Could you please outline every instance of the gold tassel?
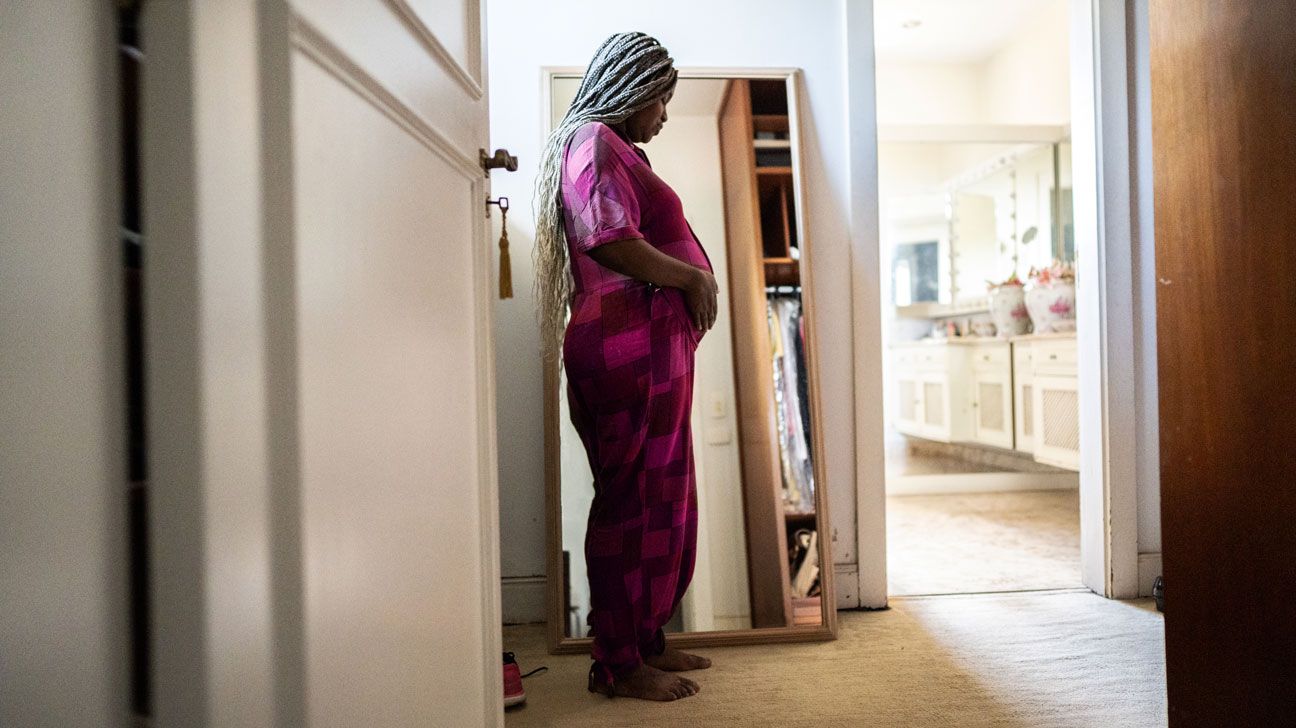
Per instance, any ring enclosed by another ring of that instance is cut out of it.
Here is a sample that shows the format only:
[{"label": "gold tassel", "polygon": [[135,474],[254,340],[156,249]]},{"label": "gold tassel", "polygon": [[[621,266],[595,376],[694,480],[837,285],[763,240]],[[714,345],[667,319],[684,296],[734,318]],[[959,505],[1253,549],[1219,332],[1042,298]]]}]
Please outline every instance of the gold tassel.
[{"label": "gold tassel", "polygon": [[508,206],[506,202],[501,208],[501,235],[499,241],[500,259],[499,284],[499,294],[501,300],[513,298],[512,280],[506,217]]}]

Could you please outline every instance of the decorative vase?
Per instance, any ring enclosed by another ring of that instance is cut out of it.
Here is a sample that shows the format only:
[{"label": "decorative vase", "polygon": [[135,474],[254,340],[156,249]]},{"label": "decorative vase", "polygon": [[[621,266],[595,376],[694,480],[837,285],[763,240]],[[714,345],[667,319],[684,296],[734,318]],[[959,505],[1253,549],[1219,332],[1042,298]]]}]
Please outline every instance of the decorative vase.
[{"label": "decorative vase", "polygon": [[1035,333],[1057,332],[1074,330],[1075,310],[1075,288],[1073,280],[1054,280],[1046,284],[1037,284],[1025,293],[1025,302]]},{"label": "decorative vase", "polygon": [[1004,338],[1027,333],[1030,322],[1025,296],[1024,288],[1020,285],[1002,285],[992,289],[990,296],[990,308],[994,323],[999,336]]}]

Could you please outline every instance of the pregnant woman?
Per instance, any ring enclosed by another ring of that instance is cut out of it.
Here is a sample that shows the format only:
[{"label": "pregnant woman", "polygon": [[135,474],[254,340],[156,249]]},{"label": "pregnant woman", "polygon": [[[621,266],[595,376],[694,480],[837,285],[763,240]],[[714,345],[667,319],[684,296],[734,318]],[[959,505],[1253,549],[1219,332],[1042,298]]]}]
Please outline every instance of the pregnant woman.
[{"label": "pregnant woman", "polygon": [[537,293],[546,352],[562,351],[572,421],[583,442],[593,475],[594,496],[588,521],[585,548],[591,598],[589,624],[593,640],[589,690],[653,700],[672,700],[696,694],[698,683],[676,673],[710,666],[708,659],[666,647],[662,628],[677,608],[692,576],[697,532],[696,486],[690,426],[695,348],[717,317],[717,286],[708,257],[684,217],[679,196],[651,170],[647,156],[636,144],[649,142],[663,127],[677,78],[672,59],[658,41],[642,33],[621,33],[608,38],[598,49],[561,124],[549,138],[543,156],[537,195]]}]

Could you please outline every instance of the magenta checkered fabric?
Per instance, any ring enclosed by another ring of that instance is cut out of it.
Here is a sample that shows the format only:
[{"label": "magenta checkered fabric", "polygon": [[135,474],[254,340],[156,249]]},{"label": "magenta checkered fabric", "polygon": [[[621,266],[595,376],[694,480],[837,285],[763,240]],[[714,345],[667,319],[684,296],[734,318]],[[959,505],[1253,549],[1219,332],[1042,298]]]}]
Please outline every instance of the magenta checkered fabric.
[{"label": "magenta checkered fabric", "polygon": [[675,612],[692,576],[697,532],[696,486],[690,425],[695,350],[702,336],[692,324],[681,290],[655,286],[606,269],[587,254],[598,245],[637,236],[666,253],[710,272],[710,262],[683,215],[678,195],[652,171],[645,155],[605,124],[594,122],[581,127],[570,140],[562,171],[562,197],[574,282],[572,309],[563,348],[572,423],[581,437],[594,475],[594,492],[585,545],[591,595],[590,623],[596,676],[606,684],[638,666],[644,658],[664,650],[662,627]]}]

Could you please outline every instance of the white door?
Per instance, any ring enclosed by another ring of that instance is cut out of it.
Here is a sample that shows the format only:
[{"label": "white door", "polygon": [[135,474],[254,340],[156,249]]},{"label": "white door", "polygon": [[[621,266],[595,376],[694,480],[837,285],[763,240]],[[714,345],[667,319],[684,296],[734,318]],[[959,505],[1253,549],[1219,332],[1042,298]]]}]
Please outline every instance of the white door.
[{"label": "white door", "polygon": [[910,372],[904,371],[896,375],[897,397],[897,404],[895,424],[897,430],[905,434],[922,435],[922,387],[919,377]]},{"label": "white door", "polygon": [[465,726],[501,723],[497,511],[491,304],[494,288],[485,212],[488,184],[477,154],[488,145],[481,3],[477,0],[180,0],[145,4],[146,158],[151,420],[159,495],[155,504],[158,725]]},{"label": "white door", "polygon": [[1079,380],[1072,376],[1036,375],[1033,382],[1033,407],[1035,438],[1034,458],[1040,462],[1075,471],[1080,470]]},{"label": "white door", "polygon": [[920,374],[919,383],[920,387],[921,413],[923,425],[922,432],[926,438],[947,442],[951,440],[951,408],[949,400],[949,376],[943,373],[928,373]]}]

